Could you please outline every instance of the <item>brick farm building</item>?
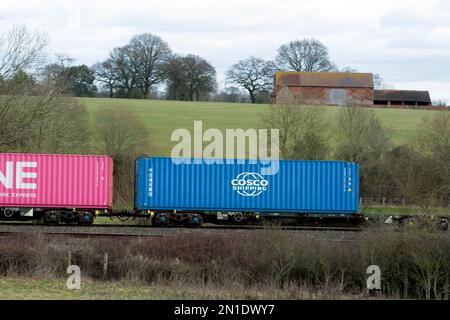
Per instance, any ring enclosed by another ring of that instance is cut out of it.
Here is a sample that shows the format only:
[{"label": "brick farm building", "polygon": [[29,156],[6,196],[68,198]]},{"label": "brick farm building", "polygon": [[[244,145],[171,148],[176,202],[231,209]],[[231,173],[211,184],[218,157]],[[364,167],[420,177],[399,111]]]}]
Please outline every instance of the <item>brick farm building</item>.
[{"label": "brick farm building", "polygon": [[447,107],[436,107],[432,106],[429,91],[400,90],[374,90],[373,74],[369,73],[325,72],[277,72],[275,75],[275,103],[294,103],[314,105],[349,105],[370,106],[394,108],[440,109],[447,109]]}]

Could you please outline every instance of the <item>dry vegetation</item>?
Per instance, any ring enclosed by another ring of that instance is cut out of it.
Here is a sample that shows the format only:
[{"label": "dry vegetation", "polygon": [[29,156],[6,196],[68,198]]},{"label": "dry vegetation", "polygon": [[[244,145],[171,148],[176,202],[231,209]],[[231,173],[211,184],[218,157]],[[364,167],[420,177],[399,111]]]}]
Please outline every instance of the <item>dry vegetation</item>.
[{"label": "dry vegetation", "polygon": [[117,205],[129,204],[133,202],[134,176],[134,163],[136,158],[141,155],[145,154],[144,150],[150,149],[150,143],[148,131],[143,126],[140,120],[136,114],[127,112],[124,108],[119,107],[111,110],[104,110],[97,115],[96,121],[97,131],[100,143],[99,153],[110,155],[114,161],[114,203]]},{"label": "dry vegetation", "polygon": [[89,131],[86,124],[88,118],[86,108],[75,100],[64,96],[64,83],[55,79],[48,78],[39,70],[39,66],[45,61],[43,51],[47,43],[45,37],[41,34],[28,31],[25,27],[15,27],[4,34],[0,34],[0,118],[2,122],[0,129],[0,152],[28,152],[57,153],[82,152],[89,137]]},{"label": "dry vegetation", "polygon": [[[448,299],[450,263],[450,234],[417,231],[369,233],[360,240],[352,242],[313,240],[304,233],[287,235],[279,231],[267,229],[257,234],[211,235],[181,235],[162,238],[122,240],[118,246],[117,240],[64,240],[50,239],[38,234],[5,238],[0,244],[0,275],[6,277],[22,277],[44,279],[65,279],[70,250],[72,264],[80,265],[84,279],[103,281],[125,282],[129,285],[176,288],[198,288],[212,292],[220,288],[223,295],[214,297],[233,298],[232,292],[249,292],[248,298],[259,298],[257,292],[265,292],[279,298],[319,297],[324,298],[352,297],[369,298],[374,296],[368,294],[366,289],[367,267],[373,264],[379,265],[382,273],[382,290],[375,295],[379,297],[397,298]],[[103,254],[109,253],[108,278],[103,278]]]}]

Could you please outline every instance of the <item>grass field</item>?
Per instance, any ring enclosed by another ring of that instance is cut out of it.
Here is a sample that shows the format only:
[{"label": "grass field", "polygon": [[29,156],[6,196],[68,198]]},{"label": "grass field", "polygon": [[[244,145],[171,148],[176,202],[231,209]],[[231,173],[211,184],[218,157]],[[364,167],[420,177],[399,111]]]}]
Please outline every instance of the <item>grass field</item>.
[{"label": "grass field", "polygon": [[[152,150],[148,150],[148,154],[159,156],[169,156],[171,150],[175,143],[170,140],[172,131],[177,128],[186,128],[193,132],[193,120],[202,120],[204,129],[211,128],[217,128],[221,130],[228,128],[232,129],[243,128],[265,128],[263,116],[267,115],[270,109],[268,105],[239,104],[210,102],[188,102],[157,100],[139,100],[96,98],[80,98],[79,101],[86,105],[93,118],[97,111],[104,108],[122,108],[138,114],[150,132],[152,144]],[[429,111],[373,108],[376,114],[389,132],[395,144],[417,144],[418,131],[424,118],[428,118],[439,111]],[[331,125],[329,131],[332,143],[335,143],[334,139],[336,127],[335,119],[340,107],[326,107],[330,120]]]},{"label": "grass field", "polygon": [[296,288],[281,290],[277,289],[257,288],[253,289],[243,288],[226,288],[198,287],[180,284],[163,286],[156,286],[133,284],[121,282],[105,282],[89,280],[82,280],[80,291],[67,289],[65,279],[43,279],[21,278],[10,278],[0,277],[0,300],[115,300],[174,300],[187,299],[191,300],[202,299],[284,299],[360,299],[365,297],[358,295],[352,295],[315,292],[296,287]]},{"label": "grass field", "polygon": [[[415,206],[371,206],[373,207],[367,206],[361,206],[360,210],[366,217],[371,218],[386,218],[393,214],[406,215],[421,215],[425,214],[423,209]],[[448,208],[433,208],[433,214],[437,216],[450,216],[450,212]]]}]

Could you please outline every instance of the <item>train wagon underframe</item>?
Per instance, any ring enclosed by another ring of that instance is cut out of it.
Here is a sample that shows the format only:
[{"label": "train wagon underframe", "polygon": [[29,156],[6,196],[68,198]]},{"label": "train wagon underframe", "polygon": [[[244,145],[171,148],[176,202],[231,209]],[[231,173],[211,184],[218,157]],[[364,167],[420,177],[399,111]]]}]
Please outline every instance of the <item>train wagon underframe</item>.
[{"label": "train wagon underframe", "polygon": [[204,223],[223,224],[255,224],[272,223],[288,225],[356,225],[364,221],[363,214],[321,213],[281,213],[259,212],[225,211],[183,210],[137,210],[129,211],[127,210],[115,211],[109,208],[46,208],[16,207],[0,207],[0,221],[24,221],[39,220],[46,224],[68,224],[89,225],[93,224],[95,217],[120,217],[124,218],[137,217],[150,219],[152,225],[159,226],[172,226],[177,225],[194,226],[198,226]]},{"label": "train wagon underframe", "polygon": [[40,207],[36,208],[32,207],[0,207],[0,221],[28,221],[39,220],[46,224],[64,224],[71,225],[75,224],[80,225],[92,225],[96,216],[111,216],[113,213],[111,209],[107,208],[75,208],[53,207]]},{"label": "train wagon underframe", "polygon": [[152,220],[152,224],[157,226],[180,225],[200,225],[204,223],[223,224],[259,224],[270,223],[288,225],[312,225],[310,226],[329,225],[338,226],[357,225],[365,221],[364,215],[360,214],[330,213],[307,213],[303,212],[299,213],[292,212],[288,213],[254,212],[232,211],[212,211],[190,210],[146,210],[137,212],[136,216],[147,217]]}]

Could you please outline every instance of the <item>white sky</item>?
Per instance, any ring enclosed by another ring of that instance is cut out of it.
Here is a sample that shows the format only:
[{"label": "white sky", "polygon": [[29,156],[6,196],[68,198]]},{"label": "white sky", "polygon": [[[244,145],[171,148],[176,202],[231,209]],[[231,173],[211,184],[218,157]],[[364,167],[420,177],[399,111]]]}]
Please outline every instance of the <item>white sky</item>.
[{"label": "white sky", "polygon": [[239,60],[252,55],[267,59],[273,59],[279,46],[292,40],[304,38],[317,38],[328,46],[332,60],[340,67],[346,66],[355,68],[362,72],[380,73],[387,83],[397,89],[429,89],[433,100],[444,99],[450,102],[450,0],[349,0],[345,1],[325,0],[176,0],[154,1],[150,0],[66,1],[41,0],[35,1],[0,0],[0,29],[6,28],[14,24],[27,24],[30,28],[46,32],[50,40],[49,53],[64,53],[76,59],[77,64],[91,64],[105,59],[112,48],[126,44],[134,34],[148,32],[158,35],[168,42],[173,51],[182,54],[192,53],[202,56],[215,66],[220,80],[228,67]]}]

